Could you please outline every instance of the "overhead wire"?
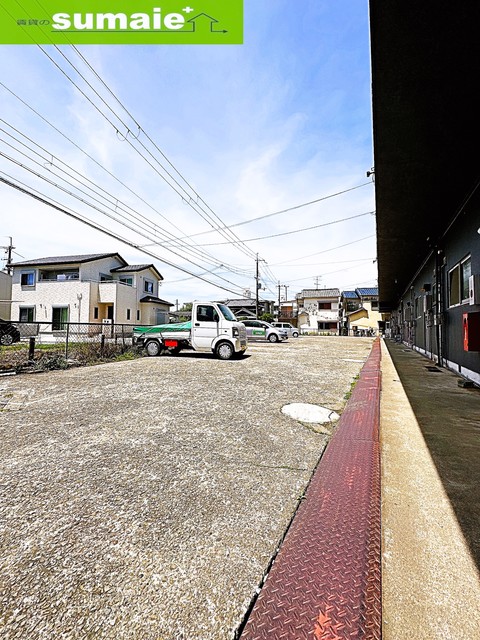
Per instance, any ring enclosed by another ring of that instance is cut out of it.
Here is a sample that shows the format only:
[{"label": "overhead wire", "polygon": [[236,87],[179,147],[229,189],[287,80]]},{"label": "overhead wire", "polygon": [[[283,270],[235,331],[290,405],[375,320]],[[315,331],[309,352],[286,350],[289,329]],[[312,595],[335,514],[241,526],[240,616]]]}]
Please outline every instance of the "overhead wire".
[{"label": "overhead wire", "polygon": [[[369,181],[353,187],[325,196],[297,205],[278,211],[235,223],[227,226],[230,229],[262,220],[288,212],[292,211],[336,197],[360,188],[364,186],[373,184]],[[191,238],[212,233],[212,231],[205,231],[193,234],[185,237]]]},{"label": "overhead wire", "polygon": [[[15,182],[13,178],[9,176],[10,180],[0,175],[0,182],[1,182],[34,199],[66,215],[131,247],[158,260],[163,263],[206,282],[214,287],[239,295],[239,291],[231,289],[219,284],[206,279],[202,276],[194,273],[189,270],[174,263],[148,250],[143,249],[137,244],[121,236],[83,216],[80,214],[56,203],[35,192],[37,190],[30,188],[26,188]],[[230,283],[236,286],[241,286]]]},{"label": "overhead wire", "polygon": [[[57,158],[35,143],[33,143],[47,153],[47,157],[41,155],[32,148],[20,141],[2,128],[0,130],[33,153],[37,154],[41,159],[49,163],[48,168],[49,173],[53,175],[81,193],[91,200],[107,208],[112,213],[108,214],[97,206],[92,204],[87,200],[70,190],[56,183],[48,178],[37,172],[33,172],[38,177],[40,177],[52,185],[73,197],[77,199],[130,229],[139,233],[139,229],[151,233],[162,233],[162,230],[157,228],[151,228],[136,216],[125,210],[120,204],[119,200],[104,190],[100,186],[99,188],[110,196],[112,200],[108,200],[104,196],[100,196],[111,206],[105,205],[105,203],[84,190],[68,181],[53,170],[53,160]],[[45,164],[36,160],[24,152],[18,149],[3,139],[3,143],[13,149],[22,156],[27,158],[39,167],[45,169]],[[1,151],[0,155],[11,162],[24,169],[29,170],[26,166]],[[187,247],[187,250],[198,257],[209,257],[208,254],[204,254],[199,250],[195,252],[195,248]],[[124,211],[128,216],[133,217],[133,221],[141,226],[139,228],[130,226],[132,221],[127,219],[120,211]],[[212,257],[217,264],[225,265],[218,260]],[[170,246],[167,250],[178,255]],[[156,244],[161,245],[161,239],[158,239]],[[150,239],[150,235],[141,234]],[[89,181],[96,186],[93,181]],[[72,178],[71,174],[66,173]],[[75,181],[79,179],[74,177]],[[99,193],[94,190],[93,193]]]},{"label": "overhead wire", "polygon": [[[84,81],[122,125],[126,131],[124,139],[131,148],[136,151],[160,178],[181,197],[183,201],[217,231],[226,237],[221,227],[215,227],[211,220],[211,216],[202,206],[195,202],[195,198],[200,199],[205,205],[206,203],[182,176],[182,180],[188,185],[195,197],[187,191],[143,143],[140,138],[141,131],[157,150],[158,147],[138,123],[138,135],[134,136],[130,128],[100,95],[66,55],[55,44],[55,48],[66,61]],[[78,85],[62,67],[46,52],[44,48],[38,45],[40,49],[54,65],[73,85],[81,94],[102,116],[115,130],[119,134],[118,128]],[[130,133],[134,141],[138,143],[152,159],[166,174],[173,181],[174,185],[160,172],[152,162],[148,160],[129,138]],[[255,253],[248,247],[231,231],[234,236],[238,247],[243,253],[252,257]],[[207,205],[208,209],[220,220],[213,210]],[[107,85],[102,79],[102,84]],[[92,69],[91,65],[88,63],[89,68]],[[173,163],[168,163],[173,167]],[[110,88],[109,92],[113,94]],[[162,153],[163,158],[166,155]],[[174,168],[177,173],[181,174]]]},{"label": "overhead wire", "polygon": [[[253,241],[273,238],[283,236],[290,235],[324,227],[329,226],[369,215],[374,215],[376,211],[369,211],[363,213],[340,219],[329,222],[290,231],[253,238],[246,239],[244,242],[249,242]],[[221,242],[219,243],[211,243],[199,245],[203,247],[223,245],[224,244],[233,244],[230,242],[225,243]]]},{"label": "overhead wire", "polygon": [[[170,160],[157,144],[143,128],[136,119],[119,99],[116,95],[101,77],[87,59],[83,55],[73,44],[72,47],[78,55],[110,94],[125,112],[136,124],[139,131],[141,131],[158,152],[174,170],[176,173],[201,202],[206,205],[207,209],[211,212],[221,225],[220,227],[214,229],[214,231],[221,232],[224,230],[230,230],[231,225],[226,225],[216,212],[211,208]],[[245,244],[245,246],[251,257],[254,253]],[[238,236],[237,236],[231,232],[234,237],[239,240]],[[190,237],[194,236],[186,236]]]},{"label": "overhead wire", "polygon": [[[87,202],[83,199],[76,196],[61,186],[55,183],[46,177],[20,163],[19,161],[8,157],[2,152],[0,152],[0,156],[5,157],[21,168],[26,170],[36,177],[41,179],[54,186],[58,189],[74,197],[91,208],[101,213],[107,217],[118,222],[118,219],[113,216],[109,213],[100,209],[100,208]],[[133,231],[137,234],[143,237],[148,237],[145,233],[133,227],[125,222],[121,225]],[[190,259],[186,259],[190,263],[202,269],[204,266],[197,263]],[[214,276],[230,284],[235,284],[221,276],[216,275]],[[169,251],[178,257],[185,259],[186,258],[171,249]],[[135,242],[135,245],[131,244],[131,246],[140,247]],[[163,260],[165,258],[157,258]]]},{"label": "overhead wire", "polygon": [[[30,109],[36,116],[40,118],[72,144],[104,171],[118,182],[136,197],[168,222],[170,221],[138,194],[129,187],[116,176],[80,147],[37,111],[16,94],[8,87],[0,81],[0,85],[24,105]],[[182,246],[186,250],[204,256],[210,261],[215,261],[220,262],[215,257],[196,245],[188,245],[170,232],[161,228],[151,220],[128,205],[124,205],[137,214],[159,231],[169,235],[168,241],[178,246]],[[80,174],[69,165],[58,158],[50,152],[14,127],[9,123],[2,119],[0,120],[50,156],[44,159],[47,163],[51,157],[55,159],[78,175],[82,175],[83,178],[105,193],[109,193],[104,189],[87,178],[82,174]],[[110,193],[109,196],[117,202],[119,207],[121,201]],[[232,272],[238,273],[242,271],[232,267]],[[28,146],[17,139],[17,141],[24,146]],[[222,262],[226,267],[228,264],[223,260]],[[10,133],[4,132],[11,137],[13,137]],[[167,245],[167,241],[165,241],[165,246]],[[56,167],[63,171],[60,167]],[[158,243],[151,243],[154,245]]]}]

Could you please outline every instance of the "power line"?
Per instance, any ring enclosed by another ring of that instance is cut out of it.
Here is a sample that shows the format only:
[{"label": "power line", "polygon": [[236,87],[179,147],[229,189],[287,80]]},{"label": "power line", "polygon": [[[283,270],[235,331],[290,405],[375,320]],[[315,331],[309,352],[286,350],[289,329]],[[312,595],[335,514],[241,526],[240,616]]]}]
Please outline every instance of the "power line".
[{"label": "power line", "polygon": [[[39,157],[43,163],[36,160],[4,140],[5,144],[43,169],[47,168],[50,173],[58,178],[74,189],[85,195],[92,200],[105,206],[103,200],[108,203],[107,208],[121,218],[126,219],[122,212],[131,218],[145,230],[154,234],[166,234],[168,240],[170,240],[170,247],[175,246],[184,250],[197,256],[217,263],[226,266],[221,262],[202,249],[190,246],[179,240],[172,234],[160,228],[150,220],[136,211],[131,207],[123,203],[117,198],[95,183],[77,172],[68,165],[57,158],[48,151],[20,132],[11,125],[0,119],[4,123],[18,133],[45,153],[46,157],[41,155],[30,146],[25,144],[4,129],[0,129],[2,131],[12,139]],[[54,167],[83,186],[85,186],[96,195],[100,196],[101,200],[75,185],[54,171]],[[72,196],[100,211],[100,209],[81,198],[76,194],[61,187],[47,178],[43,179]],[[75,174],[80,175],[80,179],[68,171],[54,164],[54,161],[59,162],[65,166]],[[16,163],[14,159],[2,153],[5,158]],[[95,187],[93,189],[85,184],[83,179]],[[232,268],[232,271],[238,273],[238,270]],[[108,198],[103,195],[99,192],[106,194]],[[128,228],[138,232],[137,229]],[[21,165],[22,168],[29,169]],[[102,209],[102,213],[106,214]],[[117,220],[122,224],[121,220]],[[167,244],[164,240],[163,244]]]},{"label": "power line", "polygon": [[175,264],[156,254],[147,250],[143,249],[137,244],[107,229],[83,216],[77,212],[71,211],[50,201],[43,197],[38,195],[29,189],[24,188],[8,179],[0,176],[0,181],[22,193],[94,229],[104,234],[162,262],[172,267],[197,278],[217,288],[239,295],[239,292],[213,282],[200,275],[194,273],[185,268]]},{"label": "power line", "polygon": [[[151,143],[155,149],[160,150],[139,124],[135,121],[138,127],[138,133],[135,137],[130,129],[121,118],[98,93],[80,72],[77,68],[56,45],[55,48],[60,54],[92,90],[126,130],[124,140],[157,174],[172,189],[180,196],[185,203],[217,231],[226,237],[223,229],[225,225],[214,211],[207,205],[207,207],[221,223],[223,227],[215,227],[211,220],[212,216],[197,201],[205,202],[180,173],[170,161],[169,163],[194,194],[194,199],[187,191],[143,143],[139,137],[142,132]],[[118,126],[113,123],[110,119],[77,84],[69,75],[39,44],[40,49],[52,63],[73,85],[81,94],[102,116],[113,128],[119,134]],[[245,255],[254,256],[254,252],[248,247],[233,232],[229,232],[236,240],[235,244]],[[158,164],[168,177],[172,180],[173,184],[153,165],[129,138],[129,133],[134,141],[140,145],[156,164]],[[89,69],[94,69],[88,62]],[[101,77],[95,71],[96,77]],[[107,86],[102,79],[102,85]],[[113,96],[112,90],[108,89]],[[116,101],[121,104],[117,97]],[[162,157],[167,157],[162,153]]]},{"label": "power line", "polygon": [[318,255],[336,250],[354,244],[361,242],[361,241],[375,237],[375,233],[362,238],[343,244],[317,252],[304,256],[284,262],[278,263],[274,263],[272,266],[282,265],[306,258],[312,257]]},{"label": "power line", "polygon": [[[301,208],[335,197],[339,196],[364,186],[373,184],[370,182],[366,182],[351,188],[325,196],[319,198],[311,201],[294,206],[275,212],[260,216],[244,221],[238,222],[228,226],[229,229],[272,217]],[[205,231],[197,233],[184,237],[192,238],[211,233],[211,231]]]},{"label": "power line", "polygon": [[[345,218],[304,228],[291,231],[254,238],[245,239],[244,242],[249,242],[257,240],[268,239],[307,231],[336,224],[354,219],[368,215],[374,215],[376,211],[370,211],[363,213]],[[223,242],[219,243],[212,243],[199,245],[203,247],[223,245],[226,244],[234,244],[234,242],[228,242],[226,243]]]},{"label": "power line", "polygon": [[[0,82],[1,86],[23,105],[28,109],[71,144],[103,171],[144,204],[180,232],[183,233],[180,229],[147,201],[124,182],[121,180],[89,154],[73,140],[67,136],[47,119],[8,87],[4,83]],[[205,255],[209,255],[199,248],[197,250]],[[180,239],[172,234],[172,239]],[[62,163],[70,168],[72,168],[66,163]],[[10,124],[6,123],[10,127],[15,130]],[[39,147],[35,142],[32,143]],[[166,231],[164,233],[171,233]],[[187,247],[190,245],[184,245]]]}]

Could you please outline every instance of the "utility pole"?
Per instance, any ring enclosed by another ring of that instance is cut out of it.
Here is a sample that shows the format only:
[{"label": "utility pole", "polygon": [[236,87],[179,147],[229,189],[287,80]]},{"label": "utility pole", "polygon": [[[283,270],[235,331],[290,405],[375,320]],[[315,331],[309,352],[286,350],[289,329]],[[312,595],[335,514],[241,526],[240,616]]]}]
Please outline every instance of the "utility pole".
[{"label": "utility pole", "polygon": [[10,242],[8,246],[6,246],[0,247],[6,250],[5,251],[7,258],[6,265],[6,270],[9,275],[13,274],[12,273],[12,268],[10,264],[12,260],[12,253],[15,248],[13,245],[13,242],[12,237],[6,236],[5,237],[9,238]]},{"label": "utility pole", "polygon": [[256,283],[256,288],[255,309],[255,315],[258,320],[259,300],[259,285],[260,287],[259,280],[259,257],[257,252],[256,257],[256,273],[255,277]]}]

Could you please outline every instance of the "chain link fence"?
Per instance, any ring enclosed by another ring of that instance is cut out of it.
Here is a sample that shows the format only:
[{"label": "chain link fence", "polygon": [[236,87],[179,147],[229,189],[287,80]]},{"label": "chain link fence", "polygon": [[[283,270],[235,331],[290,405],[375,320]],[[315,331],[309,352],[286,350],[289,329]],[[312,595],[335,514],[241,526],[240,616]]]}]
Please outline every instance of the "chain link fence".
[{"label": "chain link fence", "polygon": [[65,369],[72,366],[80,366],[102,361],[109,361],[121,359],[131,359],[139,355],[132,345],[133,328],[140,325],[105,323],[78,323],[16,322],[15,325],[20,335],[11,345],[0,346],[0,373],[11,373],[25,371],[39,371],[53,369]]}]

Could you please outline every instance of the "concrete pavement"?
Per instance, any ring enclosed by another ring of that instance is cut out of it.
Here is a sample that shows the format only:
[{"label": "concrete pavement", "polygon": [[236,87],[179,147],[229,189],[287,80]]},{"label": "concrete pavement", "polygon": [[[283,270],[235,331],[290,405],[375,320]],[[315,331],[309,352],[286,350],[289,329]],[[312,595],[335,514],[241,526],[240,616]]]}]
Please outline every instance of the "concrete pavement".
[{"label": "concrete pavement", "polygon": [[478,571],[480,519],[480,389],[459,388],[459,377],[447,370],[434,367],[434,363],[401,344],[387,342],[382,345],[381,445],[382,451],[382,561],[383,640],[478,640],[480,636],[480,584]]}]

